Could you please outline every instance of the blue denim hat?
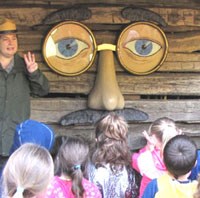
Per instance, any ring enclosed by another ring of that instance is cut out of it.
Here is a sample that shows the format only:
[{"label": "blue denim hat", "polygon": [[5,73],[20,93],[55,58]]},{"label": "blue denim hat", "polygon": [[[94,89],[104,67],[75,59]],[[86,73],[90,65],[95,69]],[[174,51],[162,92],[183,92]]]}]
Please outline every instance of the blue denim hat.
[{"label": "blue denim hat", "polygon": [[11,146],[10,154],[11,154],[24,143],[34,143],[42,146],[49,150],[51,149],[54,143],[55,136],[54,132],[50,127],[43,123],[34,120],[28,119],[30,120],[27,120],[18,125],[17,125],[14,136],[13,143],[12,148]]}]

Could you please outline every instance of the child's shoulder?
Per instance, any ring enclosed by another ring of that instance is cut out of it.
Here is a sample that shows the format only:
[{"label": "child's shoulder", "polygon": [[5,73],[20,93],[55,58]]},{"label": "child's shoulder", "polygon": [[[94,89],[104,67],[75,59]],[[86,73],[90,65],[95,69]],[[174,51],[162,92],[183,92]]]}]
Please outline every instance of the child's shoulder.
[{"label": "child's shoulder", "polygon": [[86,197],[95,198],[100,198],[101,196],[101,194],[98,188],[95,184],[84,178],[83,177],[82,183],[85,190]]},{"label": "child's shoulder", "polygon": [[150,181],[145,189],[144,193],[143,194],[142,198],[151,198],[155,197],[155,196],[158,191],[158,186],[157,179],[157,178]]},{"label": "child's shoulder", "polygon": [[[68,188],[64,180],[60,179],[58,176],[54,176],[49,185],[47,189],[45,197],[48,198],[52,198],[57,197],[62,198],[66,197],[66,193],[70,190],[65,190],[67,189],[68,189]],[[62,187],[65,186],[65,188]],[[69,189],[71,188],[70,186]]]},{"label": "child's shoulder", "polygon": [[167,174],[163,174],[162,176],[157,179],[158,191],[157,195],[160,195],[157,197],[192,197],[196,189],[198,181],[193,181],[192,182],[189,180],[183,181],[179,181],[174,179]]}]

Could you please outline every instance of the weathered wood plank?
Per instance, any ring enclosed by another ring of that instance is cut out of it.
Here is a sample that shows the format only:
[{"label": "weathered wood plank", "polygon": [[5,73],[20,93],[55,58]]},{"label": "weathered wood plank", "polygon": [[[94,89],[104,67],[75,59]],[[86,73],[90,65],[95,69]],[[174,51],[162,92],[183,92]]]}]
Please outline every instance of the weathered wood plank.
[{"label": "weathered wood plank", "polygon": [[[121,90],[123,94],[144,95],[193,95],[199,96],[200,94],[199,88],[200,82],[199,73],[155,73],[145,76],[139,76],[133,75],[126,73],[118,73],[117,76],[118,83]],[[50,82],[50,92],[55,93],[65,93],[84,94],[88,94],[93,87],[96,75],[93,73],[85,73],[78,76],[68,77],[59,75],[55,73],[49,72],[44,72]]]},{"label": "weathered wood plank", "polygon": [[[189,8],[187,7],[197,8],[199,5],[199,3],[197,2],[192,1],[192,2],[188,0],[182,0],[184,1],[178,0],[174,1],[172,0],[164,1],[160,0],[154,1],[149,2],[148,0],[134,0],[134,6],[147,6],[147,7],[151,6],[168,7],[173,7],[171,6],[178,7],[184,7]],[[121,0],[112,0],[108,1],[102,0],[98,0],[98,3],[101,4],[110,4],[129,5],[133,4],[133,1],[131,0],[125,0],[127,1]],[[52,5],[55,5],[62,4],[65,2],[70,2],[66,0],[51,0]],[[96,1],[94,0],[86,0],[88,1],[80,0],[75,0],[74,3],[96,3]]]},{"label": "weathered wood plank", "polygon": [[187,62],[185,63],[190,62],[199,62],[200,60],[200,53],[171,53],[169,52],[165,61],[166,62]]},{"label": "weathered wood plank", "polygon": [[[90,30],[95,31],[93,30],[100,31],[106,31],[104,30],[111,31],[119,31],[124,29],[128,24],[109,24],[93,23],[82,21]],[[172,33],[181,32],[198,31],[200,31],[200,26],[186,26],[188,25],[175,26],[167,25],[166,27],[162,27],[163,31],[166,32],[174,32]],[[20,29],[24,31],[27,30],[35,30],[45,32],[47,32],[52,26],[40,24],[38,24],[28,28],[25,26],[20,26]]]},{"label": "weathered wood plank", "polygon": [[[49,1],[49,6],[44,8],[40,7],[33,7],[34,5],[30,8],[27,4],[27,7],[23,6],[23,8],[19,7],[17,9],[10,6],[6,7],[1,7],[0,12],[0,16],[5,16],[11,18],[15,20],[19,26],[24,25],[29,26],[29,27],[34,25],[41,24],[44,18],[49,14],[57,10],[55,6],[51,6],[53,1]],[[166,20],[167,24],[173,26],[179,26],[183,25],[190,26],[200,26],[200,10],[196,7],[192,9],[184,8],[182,10],[182,5],[179,9],[175,8],[166,8],[160,7],[156,8],[152,6],[149,9],[149,4],[145,4],[143,8],[148,7],[148,9],[153,11],[153,12],[157,13]],[[111,5],[100,6],[92,4],[89,8],[92,12],[92,18],[85,21],[91,23],[114,24],[126,24],[130,23],[130,20],[124,19],[120,13],[122,9],[126,7],[126,5],[122,6],[121,5],[117,6]],[[65,4],[65,6],[71,6],[74,4],[70,3],[71,4]],[[133,6],[137,6],[134,3]],[[59,9],[63,8],[63,4],[61,8]]]},{"label": "weathered wood plank", "polygon": [[172,52],[188,52],[199,51],[200,48],[197,42],[199,42],[200,41],[200,37],[199,32],[187,32],[183,33],[169,34],[167,36],[169,44],[169,51]]},{"label": "weathered wood plank", "polygon": [[[125,102],[125,106],[128,108],[135,108],[145,112],[149,115],[149,119],[145,122],[151,122],[156,119],[160,117],[166,116],[171,118],[178,122],[193,123],[200,123],[200,100],[130,100]],[[50,123],[58,123],[61,117],[69,113],[79,110],[87,108],[87,99],[65,98],[56,98],[52,99],[48,98],[41,98],[39,99],[32,99],[31,104],[31,118],[34,119],[39,120],[43,122]]]},{"label": "weathered wood plank", "polygon": [[[148,6],[169,7],[173,7],[192,8],[197,8],[200,6],[198,1],[184,0],[175,0],[177,1],[171,0],[165,1],[161,0],[153,1],[149,2],[148,0],[134,0],[134,4],[136,6]],[[15,5],[22,6],[27,6],[34,5],[38,6],[43,5],[49,6],[51,5],[53,6],[67,4],[65,5],[82,4],[90,4],[95,3],[98,1],[94,0],[74,0],[73,2],[69,0],[42,0],[44,1],[38,0],[17,0],[16,2],[15,0]],[[98,0],[99,5],[100,4],[104,4],[106,5],[108,4],[131,5],[133,2],[132,0],[125,0],[127,1],[121,0],[112,0],[108,1],[104,0]],[[13,0],[5,0],[7,1],[1,0],[0,3],[1,6],[9,6],[13,5]]]}]

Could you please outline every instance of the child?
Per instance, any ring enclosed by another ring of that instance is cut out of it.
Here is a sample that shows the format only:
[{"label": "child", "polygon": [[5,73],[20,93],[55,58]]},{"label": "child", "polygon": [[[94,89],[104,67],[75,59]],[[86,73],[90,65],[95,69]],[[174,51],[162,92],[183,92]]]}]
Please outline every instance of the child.
[{"label": "child", "polygon": [[197,153],[197,161],[195,167],[192,169],[191,174],[189,177],[189,179],[194,180],[198,180],[200,171],[200,150],[198,150]]},{"label": "child", "polygon": [[127,138],[128,126],[125,120],[121,117],[111,113],[105,116],[99,121],[97,122],[96,129],[96,147],[93,152],[91,158],[92,163],[89,167],[89,179],[98,186],[104,198],[133,198],[138,196],[138,187],[136,184],[136,180],[134,171],[131,166],[131,155],[130,150],[127,143]]},{"label": "child", "polygon": [[82,139],[73,137],[68,137],[62,144],[58,152],[55,163],[55,172],[60,173],[60,175],[54,177],[46,193],[46,198],[64,198],[68,197],[73,198],[101,198],[101,194],[96,186],[83,177],[83,173],[85,169],[88,160],[89,148],[88,144]]},{"label": "child", "polygon": [[[14,137],[12,145],[10,152],[10,155],[18,148],[23,144],[26,143],[32,143],[37,144],[43,146],[47,149],[50,150],[52,147],[54,143],[54,132],[50,127],[45,124],[34,120],[29,119],[23,122],[18,125],[17,126],[15,130]],[[3,165],[2,163],[2,167],[0,167],[0,178],[1,176],[4,164],[6,163],[6,159]]]},{"label": "child", "polygon": [[61,145],[65,142],[68,137],[67,135],[59,135],[55,136],[55,138],[54,143],[51,150],[51,154],[54,161],[55,161],[59,150]]},{"label": "child", "polygon": [[149,182],[153,179],[158,177],[164,173],[165,173],[166,169],[162,157],[162,151],[167,141],[173,137],[181,133],[181,131],[176,127],[175,122],[171,119],[166,117],[162,117],[154,121],[151,125],[148,132],[143,132],[144,135],[147,140],[147,145],[138,152],[140,153],[134,153],[132,156],[132,167],[139,172],[142,176],[140,187],[140,192],[139,197],[142,197],[144,190]]},{"label": "child", "polygon": [[200,198],[200,178],[198,178],[198,183],[196,191],[194,195],[194,198]]},{"label": "child", "polygon": [[192,181],[187,179],[189,175],[196,162],[197,153],[197,149],[195,143],[188,137],[184,135],[178,135],[168,141],[164,149],[163,155],[165,164],[168,172],[164,174],[156,179],[152,180],[148,185],[145,190],[142,198],[167,198],[171,197],[192,198],[197,186],[197,181],[190,182]]},{"label": "child", "polygon": [[4,168],[2,177],[3,185],[3,193],[2,197],[20,198],[29,197],[34,197],[34,196],[39,198],[45,191],[49,183],[53,176],[53,171],[54,167],[52,158],[48,151],[45,148],[35,144],[27,143],[17,149],[9,158]]},{"label": "child", "polygon": [[27,143],[34,143],[43,146],[48,150],[50,151],[54,143],[54,132],[50,127],[43,123],[34,120],[29,119],[17,125],[14,135],[14,137],[10,153],[11,153],[21,146],[22,144]]}]

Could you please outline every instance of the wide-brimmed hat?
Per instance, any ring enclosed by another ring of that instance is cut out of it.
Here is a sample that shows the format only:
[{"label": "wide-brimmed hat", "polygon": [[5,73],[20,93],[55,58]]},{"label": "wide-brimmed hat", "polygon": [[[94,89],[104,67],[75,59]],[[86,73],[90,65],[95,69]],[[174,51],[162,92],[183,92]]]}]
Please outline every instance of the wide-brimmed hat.
[{"label": "wide-brimmed hat", "polygon": [[14,23],[15,22],[7,18],[0,18],[0,34],[15,33],[17,32],[16,24]]}]

